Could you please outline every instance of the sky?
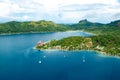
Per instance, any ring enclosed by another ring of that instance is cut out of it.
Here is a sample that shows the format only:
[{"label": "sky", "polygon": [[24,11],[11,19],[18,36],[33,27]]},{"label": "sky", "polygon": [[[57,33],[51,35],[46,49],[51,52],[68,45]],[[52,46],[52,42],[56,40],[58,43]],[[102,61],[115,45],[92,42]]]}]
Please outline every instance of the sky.
[{"label": "sky", "polygon": [[120,18],[120,0],[0,0],[0,22],[17,21],[35,21],[44,20],[53,21],[57,23],[76,23],[80,21],[80,20],[87,19],[92,22],[108,23],[115,20],[119,20]]}]

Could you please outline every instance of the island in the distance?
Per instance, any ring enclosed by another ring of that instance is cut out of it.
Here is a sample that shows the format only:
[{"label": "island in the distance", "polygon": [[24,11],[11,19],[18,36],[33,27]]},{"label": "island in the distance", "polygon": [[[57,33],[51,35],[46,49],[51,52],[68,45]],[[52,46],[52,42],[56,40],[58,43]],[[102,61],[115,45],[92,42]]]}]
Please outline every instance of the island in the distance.
[{"label": "island in the distance", "polygon": [[96,35],[92,36],[86,37],[77,36],[73,36],[65,38],[58,40],[52,40],[48,42],[40,42],[42,41],[38,42],[37,46],[36,44],[36,49],[39,50],[51,50],[55,49],[60,50],[69,50],[71,51],[76,50],[74,51],[79,50],[91,50],[98,51],[105,54],[117,56],[120,56],[120,36],[104,35]]}]

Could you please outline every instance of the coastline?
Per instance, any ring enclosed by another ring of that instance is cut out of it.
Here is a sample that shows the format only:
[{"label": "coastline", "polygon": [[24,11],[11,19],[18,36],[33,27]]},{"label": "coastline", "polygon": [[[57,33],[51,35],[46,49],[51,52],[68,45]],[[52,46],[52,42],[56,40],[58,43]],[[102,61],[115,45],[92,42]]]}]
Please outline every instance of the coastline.
[{"label": "coastline", "polygon": [[68,30],[66,31],[47,31],[35,32],[24,32],[12,33],[1,33],[0,36],[9,35],[14,35],[27,34],[35,34],[44,33],[48,33],[61,32],[84,32],[88,34],[94,35],[98,35],[93,33],[92,33],[82,30]]},{"label": "coastline", "polygon": [[46,33],[59,32],[68,32],[66,31],[42,31],[40,32],[24,32],[12,33],[4,33],[0,34],[0,36],[3,35],[13,35],[26,34],[33,34],[42,33]]},{"label": "coastline", "polygon": [[[35,34],[44,33],[48,33],[61,32],[84,32],[88,34],[94,35],[98,35],[93,33],[92,33],[82,30],[69,30],[65,31],[49,31],[45,32],[47,31],[37,32],[27,32],[13,33],[4,33],[0,34],[0,36],[9,35],[14,35],[27,34]],[[120,56],[115,55],[111,55],[105,52],[95,50],[84,50],[86,49],[80,50],[69,50],[59,49],[61,50],[57,49],[41,49],[42,52],[43,51],[84,51],[82,50],[89,51],[93,51],[99,53],[99,54],[113,57],[120,58]],[[40,50],[40,49],[36,49],[36,47],[33,48],[36,50]]]},{"label": "coastline", "polygon": [[104,52],[95,50],[90,49],[92,50],[81,49],[83,50],[71,50],[59,49],[37,49],[35,46],[34,48],[35,50],[44,51],[68,51],[72,52],[76,51],[74,52],[87,51],[91,51],[95,52],[100,55],[108,57],[112,57],[120,59],[120,56],[107,54],[108,53]]},{"label": "coastline", "polygon": [[14,35],[27,34],[33,34],[46,33],[54,33],[54,31],[47,32],[43,31],[44,32],[25,32],[13,33],[4,33],[0,34],[0,36],[9,35]]}]

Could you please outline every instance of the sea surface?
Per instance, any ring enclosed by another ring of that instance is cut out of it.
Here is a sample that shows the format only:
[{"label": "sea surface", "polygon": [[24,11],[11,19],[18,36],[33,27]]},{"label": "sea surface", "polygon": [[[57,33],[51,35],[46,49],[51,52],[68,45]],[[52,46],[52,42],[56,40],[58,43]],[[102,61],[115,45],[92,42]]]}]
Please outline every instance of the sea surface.
[{"label": "sea surface", "polygon": [[73,36],[90,36],[92,35],[84,32],[75,31],[77,32],[72,31],[70,32],[57,32],[41,33],[27,34],[1,35],[0,38],[0,80],[120,80],[120,59],[118,58],[105,55],[98,54],[97,52],[91,51],[84,51],[86,50],[78,51],[49,51],[39,51],[34,49],[34,47],[37,43],[37,42],[41,40],[41,41],[46,42],[44,41],[49,41],[53,39],[60,39],[64,37]]}]

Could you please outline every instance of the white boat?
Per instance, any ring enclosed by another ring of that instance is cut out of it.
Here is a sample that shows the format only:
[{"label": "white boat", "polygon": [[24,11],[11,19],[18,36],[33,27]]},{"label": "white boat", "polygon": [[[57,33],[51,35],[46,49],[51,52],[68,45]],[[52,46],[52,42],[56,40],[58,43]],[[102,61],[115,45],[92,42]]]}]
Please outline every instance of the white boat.
[{"label": "white boat", "polygon": [[87,61],[85,60],[85,56],[83,54],[82,59],[83,59],[82,62],[83,62]]},{"label": "white boat", "polygon": [[39,61],[40,65],[42,62],[43,61]]}]

